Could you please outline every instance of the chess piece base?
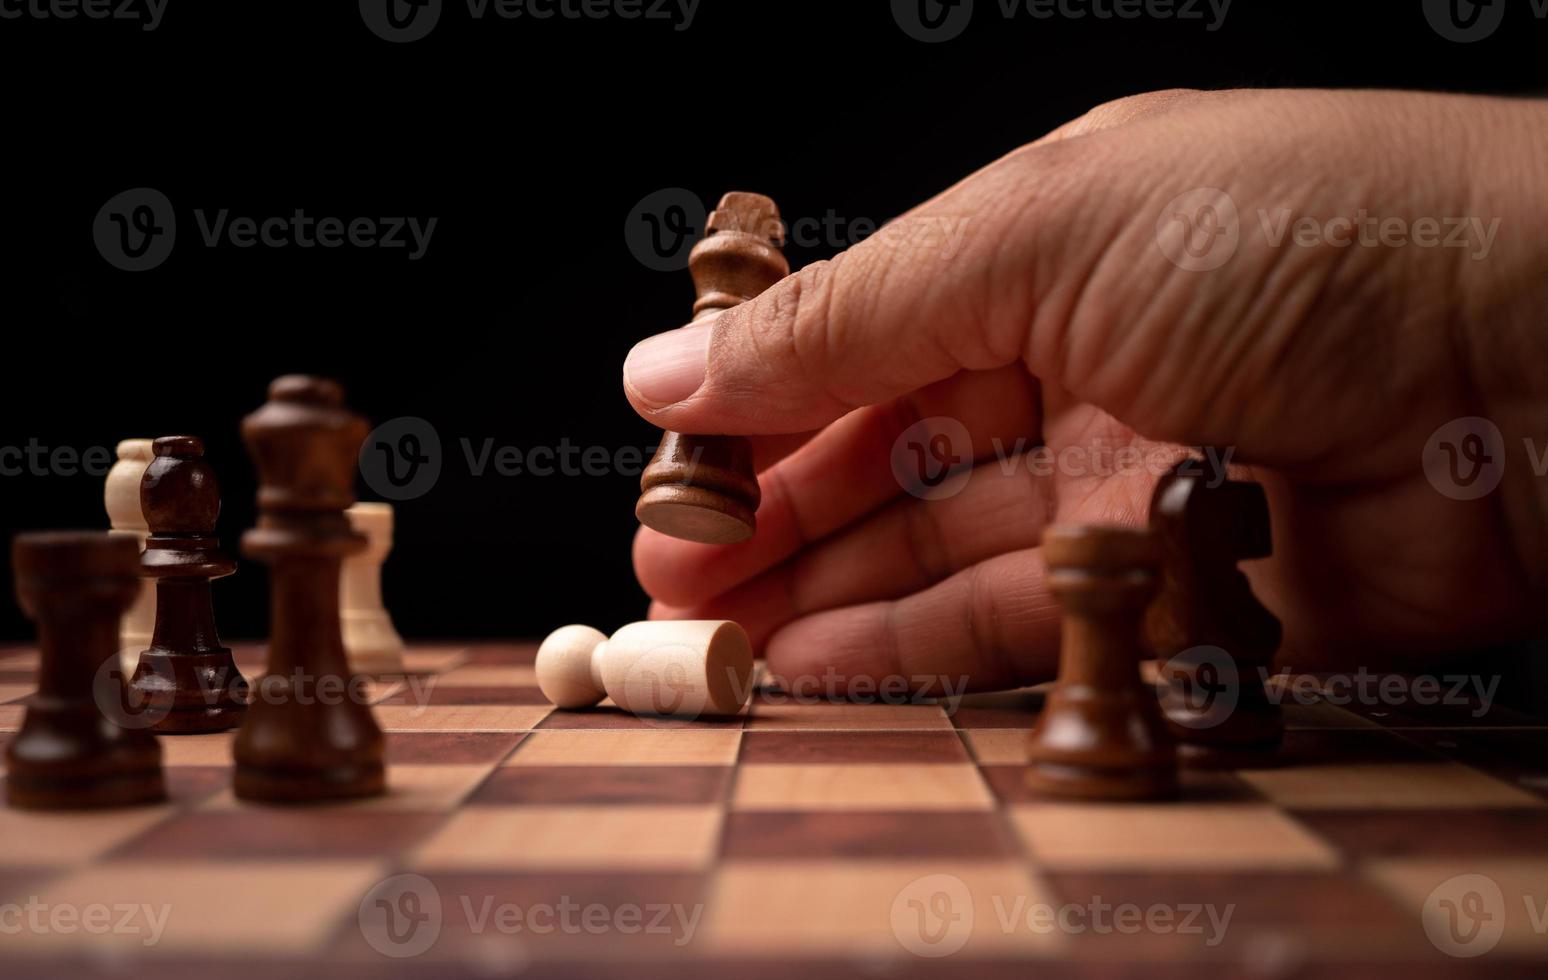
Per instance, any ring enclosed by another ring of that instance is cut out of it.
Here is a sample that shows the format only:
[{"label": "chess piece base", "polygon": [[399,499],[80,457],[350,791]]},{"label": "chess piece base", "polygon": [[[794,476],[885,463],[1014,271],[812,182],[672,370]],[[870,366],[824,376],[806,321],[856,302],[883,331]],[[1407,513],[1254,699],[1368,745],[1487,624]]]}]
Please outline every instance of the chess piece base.
[{"label": "chess piece base", "polygon": [[707,489],[677,484],[656,486],[642,494],[636,506],[636,515],[641,523],[671,537],[707,544],[730,544],[748,540],[756,529],[755,511],[744,503],[728,495]]},{"label": "chess piece base", "polygon": [[234,773],[233,788],[235,796],[248,801],[285,804],[319,802],[376,796],[386,793],[385,768],[380,762],[336,766],[322,769],[276,768],[238,765]]},{"label": "chess piece base", "polygon": [[197,654],[180,654],[154,648],[141,653],[130,687],[141,705],[140,712],[161,716],[148,727],[157,734],[187,734],[223,731],[240,726],[247,710],[248,684],[236,668],[229,649],[222,648],[212,652]]},{"label": "chess piece base", "polygon": [[1150,765],[1119,769],[1044,761],[1031,763],[1026,772],[1027,786],[1040,793],[1069,799],[1092,800],[1134,800],[1167,798],[1175,795],[1177,790],[1175,767],[1170,765]]},{"label": "chess piece base", "polygon": [[376,675],[405,673],[404,644],[386,614],[352,615],[345,611],[341,623],[348,664],[351,671],[358,674]]}]

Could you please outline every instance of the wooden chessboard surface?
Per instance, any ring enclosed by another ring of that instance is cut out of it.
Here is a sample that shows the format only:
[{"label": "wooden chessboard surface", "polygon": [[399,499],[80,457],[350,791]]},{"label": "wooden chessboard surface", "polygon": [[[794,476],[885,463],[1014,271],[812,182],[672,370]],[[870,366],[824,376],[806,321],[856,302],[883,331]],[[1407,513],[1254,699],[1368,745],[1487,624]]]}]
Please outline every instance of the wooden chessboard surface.
[{"label": "wooden chessboard surface", "polygon": [[[230,734],[163,738],[170,802],[150,808],[82,813],[0,812],[0,921],[6,975],[132,975],[141,963],[159,976],[378,975],[384,970],[427,976],[680,975],[685,966],[739,976],[785,974],[796,960],[808,976],[1027,975],[1027,970],[1159,975],[1348,976],[1538,975],[1548,968],[1548,724],[1495,707],[1480,717],[1462,707],[1367,708],[1288,700],[1284,766],[1187,776],[1182,800],[1155,804],[1069,804],[1037,799],[1023,785],[1021,759],[1040,696],[1036,690],[921,704],[796,703],[764,687],[744,717],[702,723],[639,718],[610,709],[553,712],[533,681],[534,644],[444,645],[412,648],[408,674],[372,684],[376,715],[388,736],[389,796],[345,804],[290,809],[241,804],[230,795]],[[34,650],[0,650],[0,745],[14,736],[33,686]],[[258,674],[260,649],[242,644],[237,660],[249,677]],[[1456,952],[1488,950],[1479,960],[1441,953],[1448,930]]]}]

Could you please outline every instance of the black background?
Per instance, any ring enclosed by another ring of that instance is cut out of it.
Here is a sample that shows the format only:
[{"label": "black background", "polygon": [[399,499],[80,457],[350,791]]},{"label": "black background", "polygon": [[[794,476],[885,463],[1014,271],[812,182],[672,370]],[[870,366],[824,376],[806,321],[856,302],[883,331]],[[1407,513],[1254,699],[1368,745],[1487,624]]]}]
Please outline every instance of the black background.
[{"label": "black background", "polygon": [[[982,0],[965,35],[927,45],[901,31],[885,0],[702,0],[688,29],[646,20],[473,20],[464,0],[448,0],[435,30],[414,44],[390,44],[366,30],[356,3],[170,0],[161,27],[81,19],[0,19],[5,191],[0,446],[111,447],[122,437],[189,432],[204,436],[227,497],[219,532],[231,551],[253,518],[254,475],[237,436],[240,417],[260,404],[269,378],[296,370],[343,380],[352,406],[375,421],[420,415],[443,439],[443,476],[430,494],[398,505],[398,545],[386,571],[389,608],[407,636],[536,636],[565,621],[616,627],[645,608],[629,564],[637,474],[570,478],[471,476],[457,440],[513,446],[653,446],[655,432],[634,416],[620,392],[620,362],[637,339],[684,322],[693,295],[686,272],[654,272],[631,255],[623,231],[634,204],[658,189],[682,186],[710,203],[727,188],[771,194],[788,218],[880,223],[1097,102],[1168,86],[1370,86],[1523,93],[1542,90],[1548,25],[1514,2],[1495,36],[1468,46],[1444,40],[1428,27],[1419,0],[1235,0],[1219,31],[1187,20],[1002,19],[996,0]],[[224,208],[243,216],[438,217],[426,256],[411,263],[403,250],[204,248],[192,214]],[[110,267],[92,243],[92,217],[113,194],[142,185],[163,191],[177,208],[178,244],[163,266],[135,275]],[[106,526],[99,476],[0,476],[0,530]],[[231,638],[263,635],[267,592],[261,568],[248,562],[215,589],[221,628]],[[847,243],[842,235],[789,249],[795,267],[832,254]],[[0,604],[0,638],[30,635],[9,597]]]}]

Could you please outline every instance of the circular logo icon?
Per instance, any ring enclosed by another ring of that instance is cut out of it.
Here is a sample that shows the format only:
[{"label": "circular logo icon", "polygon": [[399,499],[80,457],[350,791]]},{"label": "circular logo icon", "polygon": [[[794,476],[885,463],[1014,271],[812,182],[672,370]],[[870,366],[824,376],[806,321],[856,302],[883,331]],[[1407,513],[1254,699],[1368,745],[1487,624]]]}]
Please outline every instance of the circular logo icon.
[{"label": "circular logo icon", "polygon": [[162,264],[170,254],[174,245],[176,230],[175,214],[169,199],[158,190],[142,187],[124,191],[110,198],[97,213],[93,222],[93,238],[99,252],[108,263],[121,270],[132,272],[148,271]]},{"label": "circular logo icon", "polygon": [[974,463],[972,440],[965,426],[959,420],[942,415],[918,421],[903,431],[894,442],[891,453],[891,465],[895,479],[906,492],[921,499],[938,500],[950,498],[964,489]]},{"label": "circular logo icon", "polygon": [[359,7],[362,20],[373,33],[384,40],[395,43],[404,43],[416,41],[428,35],[438,22],[441,12],[442,0],[360,0]]},{"label": "circular logo icon", "polygon": [[438,480],[442,463],[441,445],[437,431],[427,420],[416,417],[397,417],[376,427],[362,444],[359,456],[359,466],[363,477],[372,490],[389,500],[400,501],[418,498],[429,492]]},{"label": "circular logo icon", "polygon": [[1440,884],[1427,897],[1422,909],[1422,921],[1427,937],[1438,950],[1456,958],[1473,958],[1489,952],[1497,945],[1503,935],[1505,923],[1505,904],[1501,890],[1494,880],[1482,874],[1470,873],[1453,876]]},{"label": "circular logo icon", "polygon": [[1505,0],[1423,0],[1424,15],[1433,30],[1444,39],[1458,43],[1471,43],[1485,39],[1494,34],[1500,25],[1504,16]]},{"label": "circular logo icon", "polygon": [[929,958],[945,957],[960,951],[971,937],[974,921],[974,906],[971,893],[964,881],[950,874],[933,874],[914,879],[898,893],[892,904],[890,917],[893,933],[904,949],[918,956]]},{"label": "circular logo icon", "polygon": [[678,728],[683,720],[696,720],[708,711],[708,692],[704,689],[702,679],[693,677],[684,665],[693,662],[696,651],[682,644],[668,643],[652,648],[647,655],[634,660],[616,682],[609,677],[609,688],[618,690],[634,715],[646,725]]},{"label": "circular logo icon", "polygon": [[656,191],[641,199],[630,212],[625,224],[624,235],[627,247],[636,260],[653,271],[674,272],[687,268],[689,254],[694,244],[703,236],[709,214],[702,200],[686,189],[673,187]]},{"label": "circular logo icon", "polygon": [[358,922],[362,935],[371,948],[385,956],[400,959],[421,955],[433,946],[440,934],[443,916],[441,898],[435,885],[423,876],[407,873],[389,877],[377,883],[362,898],[358,911]]},{"label": "circular logo icon", "polygon": [[[101,716],[122,729],[147,729],[158,723],[170,713],[174,705],[176,682],[171,661],[167,657],[141,658],[133,672],[125,672],[120,654],[105,659],[93,677],[93,697]],[[138,684],[129,684],[137,676]]]},{"label": "circular logo icon", "polygon": [[1438,492],[1452,500],[1467,501],[1485,497],[1498,486],[1503,476],[1505,461],[1504,439],[1498,427],[1491,420],[1481,417],[1462,417],[1444,424],[1429,437],[1423,450],[1422,463],[1426,477]]},{"label": "circular logo icon", "polygon": [[966,29],[973,16],[973,0],[892,0],[892,13],[897,24],[910,38],[926,43],[938,43],[951,40],[961,35]]},{"label": "circular logo icon", "polygon": [[1187,649],[1173,656],[1160,667],[1160,675],[1164,682],[1161,695],[1161,706],[1168,720],[1188,728],[1201,730],[1216,727],[1228,719],[1237,707],[1242,685],[1236,662],[1223,648],[1205,645]]},{"label": "circular logo icon", "polygon": [[1221,267],[1235,255],[1240,243],[1240,223],[1238,211],[1233,199],[1222,189],[1202,187],[1185,192],[1172,199],[1162,210],[1156,222],[1156,241],[1165,257],[1179,268],[1189,271],[1210,271]]}]

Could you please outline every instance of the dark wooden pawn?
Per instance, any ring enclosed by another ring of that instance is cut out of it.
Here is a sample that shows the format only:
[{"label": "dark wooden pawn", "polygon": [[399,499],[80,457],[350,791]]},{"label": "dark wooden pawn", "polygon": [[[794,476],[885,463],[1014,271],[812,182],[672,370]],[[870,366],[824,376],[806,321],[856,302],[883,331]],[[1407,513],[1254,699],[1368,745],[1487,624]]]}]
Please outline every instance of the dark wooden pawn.
[{"label": "dark wooden pawn", "polygon": [[[670,536],[703,543],[734,543],[751,537],[756,528],[756,511],[761,500],[750,440],[741,436],[665,433],[654,457],[643,472],[636,516],[643,524]],[[775,202],[762,195],[734,191],[725,195],[706,223],[706,236],[691,251],[688,265],[698,293],[692,314],[696,323],[753,298],[789,274],[789,265],[782,252],[784,229]]]},{"label": "dark wooden pawn", "polygon": [[119,619],[139,595],[138,544],[133,538],[100,532],[43,532],[17,535],[12,546],[12,562],[17,596],[24,613],[37,622],[40,660],[38,690],[29,703],[21,730],[6,749],[7,797],[13,808],[68,809],[142,804],[165,799],[160,746],[148,729],[122,726],[115,721],[123,705],[126,690],[117,664]]},{"label": "dark wooden pawn", "polygon": [[248,687],[216,630],[210,582],[235,572],[236,562],[221,552],[214,531],[221,506],[220,490],[212,468],[204,459],[204,443],[194,436],[167,436],[153,441],[153,458],[141,480],[140,499],[150,532],[141,561],[141,574],[156,581],[156,618],[151,646],[142,652],[131,683],[131,701],[151,722],[151,729],[162,734],[224,731],[239,725],[245,712]]},{"label": "dark wooden pawn", "polygon": [[1066,798],[1107,800],[1157,798],[1175,794],[1177,773],[1175,749],[1161,718],[1153,690],[1140,678],[1141,620],[1155,588],[1160,549],[1155,535],[1143,529],[1059,524],[1048,529],[1043,540],[1050,589],[1063,608],[1059,677],[1030,736],[1028,782],[1035,791]]},{"label": "dark wooden pawn", "polygon": [[370,424],[344,407],[342,388],[330,380],[291,374],[271,383],[268,402],[243,421],[242,434],[259,473],[258,522],[242,539],[242,552],[271,566],[271,616],[267,674],[256,683],[256,695],[235,742],[234,794],[243,799],[281,803],[370,796],[385,792],[384,738],[347,665],[340,624],[340,571],[343,558],[366,547],[366,539],[353,531],[344,511],[352,503],[356,461]]},{"label": "dark wooden pawn", "polygon": [[1151,500],[1150,525],[1160,538],[1163,556],[1160,589],[1146,616],[1146,643],[1159,662],[1163,709],[1184,765],[1203,768],[1231,768],[1272,763],[1283,736],[1282,710],[1268,696],[1263,682],[1282,638],[1281,623],[1256,598],[1238,562],[1268,556],[1272,550],[1269,514],[1264,491],[1255,483],[1222,480],[1205,474],[1201,461],[1191,460],[1178,464],[1160,480]]}]

